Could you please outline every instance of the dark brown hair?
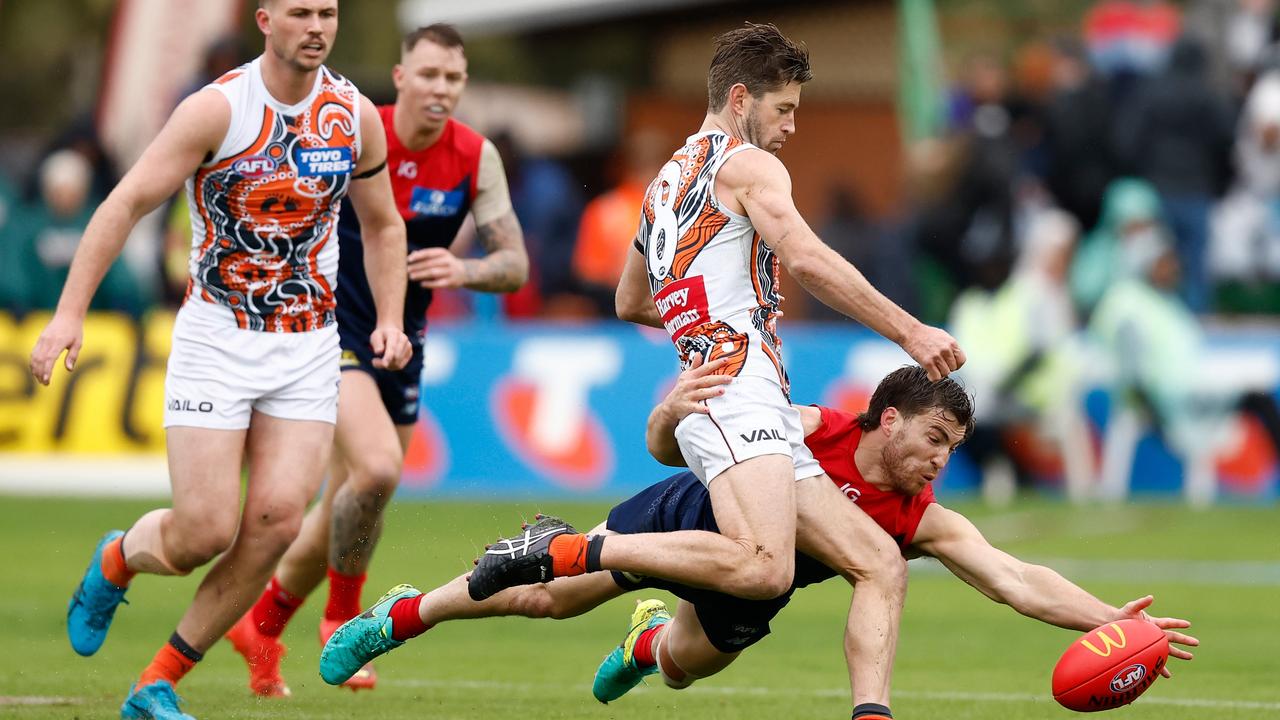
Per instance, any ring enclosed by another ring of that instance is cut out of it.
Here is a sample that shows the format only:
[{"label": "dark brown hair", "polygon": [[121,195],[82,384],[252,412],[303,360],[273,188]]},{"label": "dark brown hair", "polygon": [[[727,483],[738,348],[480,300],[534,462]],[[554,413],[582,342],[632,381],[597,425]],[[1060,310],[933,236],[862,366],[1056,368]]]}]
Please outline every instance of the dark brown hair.
[{"label": "dark brown hair", "polygon": [[887,407],[895,407],[905,418],[936,410],[951,414],[964,429],[964,441],[971,437],[974,427],[972,399],[961,384],[949,377],[935,382],[928,379],[926,371],[919,366],[907,365],[893,371],[882,380],[873,393],[868,410],[858,416],[858,424],[865,431],[876,430],[880,425],[880,418]]},{"label": "dark brown hair", "polygon": [[791,82],[805,83],[812,79],[808,53],[803,44],[794,42],[786,37],[772,24],[748,23],[743,27],[723,33],[715,39],[716,50],[711,63],[708,75],[709,111],[716,112],[722,110],[727,102],[730,88],[737,83],[743,84],[754,98],[776,90]]},{"label": "dark brown hair", "polygon": [[411,52],[421,41],[428,41],[449,49],[455,48],[464,49],[464,44],[462,36],[455,26],[447,23],[436,23],[420,27],[406,34],[402,42],[402,52],[407,53]]}]

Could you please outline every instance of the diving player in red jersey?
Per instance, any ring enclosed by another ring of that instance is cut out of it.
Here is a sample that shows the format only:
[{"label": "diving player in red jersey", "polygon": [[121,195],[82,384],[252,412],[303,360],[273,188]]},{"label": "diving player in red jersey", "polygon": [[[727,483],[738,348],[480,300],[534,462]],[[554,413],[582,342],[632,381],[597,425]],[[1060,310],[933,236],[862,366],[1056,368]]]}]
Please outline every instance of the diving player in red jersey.
[{"label": "diving player in red jersey", "polygon": [[[933,383],[921,367],[908,366],[889,374],[877,387],[867,412],[857,415],[826,407],[800,406],[807,445],[845,496],[860,507],[896,541],[904,556],[929,555],[984,594],[1030,617],[1061,627],[1084,630],[1124,617],[1147,617],[1165,629],[1172,642],[1193,646],[1199,641],[1178,631],[1190,624],[1178,618],[1149,618],[1144,611],[1153,600],[1148,596],[1114,608],[1045,567],[1024,563],[991,546],[969,520],[937,503],[930,483],[970,431],[971,404],[963,389],[949,378]],[[740,653],[769,633],[769,621],[787,604],[794,590],[836,576],[836,572],[797,552],[795,582],[780,599],[753,601],[663,580],[612,573],[587,574],[507,589],[482,602],[470,600],[465,575],[422,595],[408,586],[397,586],[368,612],[338,629],[322,653],[321,672],[326,681],[336,684],[370,657],[353,651],[384,653],[443,621],[507,615],[565,618],[582,614],[630,590],[651,586],[672,592],[682,599],[674,620],[660,601],[639,602],[626,639],[602,664],[592,691],[601,702],[613,701],[659,667],[668,686],[683,687],[726,668]],[[692,473],[683,472],[654,485],[615,507],[594,532],[613,534],[699,530],[718,531],[707,490]],[[684,464],[672,432],[677,421],[703,407],[701,403],[728,380],[718,373],[722,360],[684,371],[668,398],[652,412],[648,432],[651,452],[663,463]],[[1171,648],[1172,655],[1189,661],[1192,654],[1181,648]]]},{"label": "diving player in red jersey", "polygon": [[[349,197],[362,223],[378,319],[362,340],[382,368],[403,368],[412,350],[401,326],[405,283],[405,229],[395,210],[385,169],[386,147],[375,107],[347,80],[323,65],[338,32],[338,0],[260,0],[255,18],[265,38],[264,54],[186,98],[131,170],[96,211],[78,249],[56,313],[32,350],[31,371],[38,381],[48,385],[57,358],[66,350],[65,368],[72,370],[82,341],[82,323],[91,296],[135,222],[186,184],[193,226],[189,292],[176,319],[165,384],[165,423],[173,506],[144,514],[126,532],[110,531],[100,541],[68,608],[67,629],[74,650],[83,656],[97,653],[134,574],[183,575],[217,558],[175,630],[134,685],[121,709],[121,717],[186,720],[174,688],[251,603],[300,528],[306,505],[318,489],[331,445],[337,413],[339,345],[332,290],[338,263],[336,226],[340,200]],[[241,509],[242,467],[247,465],[249,478]]]},{"label": "diving player in red jersey", "polygon": [[[323,499],[308,512],[299,537],[287,551],[264,593],[227,637],[249,664],[251,690],[261,696],[284,696],[290,693],[279,672],[284,648],[279,638],[296,608],[328,576],[329,596],[320,628],[321,641],[362,609],[360,594],[380,531],[382,514],[399,481],[402,461],[418,415],[426,315],[434,289],[461,287],[484,292],[511,292],[526,282],[528,263],[521,231],[512,207],[501,161],[494,145],[452,116],[467,81],[463,39],[452,25],[434,24],[410,32],[403,40],[401,61],[392,72],[398,95],[394,105],[379,107],[388,149],[387,161],[396,206],[407,227],[409,257],[404,326],[413,346],[413,360],[401,370],[391,371],[376,367],[364,339],[375,318],[372,294],[364,278],[359,227],[355,215],[344,209],[339,230],[341,245],[337,306],[343,369],[333,461]],[[481,259],[458,259],[448,250],[469,212],[474,217],[478,242],[487,254]],[[377,677],[371,665],[347,680],[350,689],[373,689]]]}]

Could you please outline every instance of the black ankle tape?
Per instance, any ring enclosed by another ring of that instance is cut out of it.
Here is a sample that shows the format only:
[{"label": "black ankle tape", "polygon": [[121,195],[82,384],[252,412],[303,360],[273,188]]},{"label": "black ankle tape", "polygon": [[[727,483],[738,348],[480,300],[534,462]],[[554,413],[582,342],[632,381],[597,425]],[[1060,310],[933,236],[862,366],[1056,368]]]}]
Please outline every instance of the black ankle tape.
[{"label": "black ankle tape", "polygon": [[193,662],[200,662],[203,658],[203,653],[197,651],[193,648],[175,631],[171,636],[168,643],[172,646],[185,657]]},{"label": "black ankle tape", "polygon": [[592,536],[588,541],[587,546],[585,568],[587,573],[602,571],[600,559],[605,535]]},{"label": "black ankle tape", "polygon": [[882,716],[886,718],[892,718],[892,714],[887,706],[874,703],[863,703],[858,705],[853,709],[852,720],[856,720],[866,716]]}]

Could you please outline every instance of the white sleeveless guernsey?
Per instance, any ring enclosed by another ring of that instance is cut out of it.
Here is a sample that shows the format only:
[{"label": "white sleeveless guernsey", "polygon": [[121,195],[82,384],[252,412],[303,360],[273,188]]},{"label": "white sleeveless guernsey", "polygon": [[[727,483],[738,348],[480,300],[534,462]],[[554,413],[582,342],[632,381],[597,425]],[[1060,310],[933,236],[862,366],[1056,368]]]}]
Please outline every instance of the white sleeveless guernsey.
[{"label": "white sleeveless guernsey", "polygon": [[335,323],[334,291],[338,261],[337,223],[341,201],[347,191],[360,154],[359,92],[351,82],[322,66],[309,97],[289,107],[272,98],[261,77],[260,58],[227,73],[206,87],[222,92],[232,108],[230,127],[218,151],[185,183],[193,228],[187,310],[245,329],[281,333],[303,332],[326,327]]},{"label": "white sleeveless guernsey", "polygon": [[782,364],[776,327],[780,301],[777,257],[755,230],[748,218],[724,208],[716,197],[715,184],[718,169],[733,155],[756,147],[714,130],[689,137],[646,190],[639,236],[646,259],[652,297],[685,366],[696,352],[708,361],[724,357],[731,360],[722,372],[733,376],[765,378],[781,386],[785,395],[788,390],[787,376]]}]

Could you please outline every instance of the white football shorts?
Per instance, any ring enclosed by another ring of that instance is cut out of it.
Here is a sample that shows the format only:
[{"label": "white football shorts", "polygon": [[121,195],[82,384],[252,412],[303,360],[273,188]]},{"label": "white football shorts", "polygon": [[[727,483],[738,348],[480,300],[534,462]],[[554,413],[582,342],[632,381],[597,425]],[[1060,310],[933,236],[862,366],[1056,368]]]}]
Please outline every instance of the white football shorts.
[{"label": "white football shorts", "polygon": [[216,429],[248,429],[253,411],[285,420],[307,420],[336,423],[340,348],[336,324],[312,332],[276,333],[241,329],[215,314],[226,310],[215,306],[195,308],[202,301],[191,298],[177,314],[166,374],[164,427],[186,426]]},{"label": "white football shorts", "polygon": [[799,412],[793,408],[778,384],[772,380],[750,376],[740,376],[724,387],[725,394],[705,401],[709,414],[692,413],[679,423],[674,434],[690,470],[706,485],[730,467],[752,458],[772,454],[787,455],[793,460],[796,481],[821,474],[825,472],[804,443],[804,432]]}]

